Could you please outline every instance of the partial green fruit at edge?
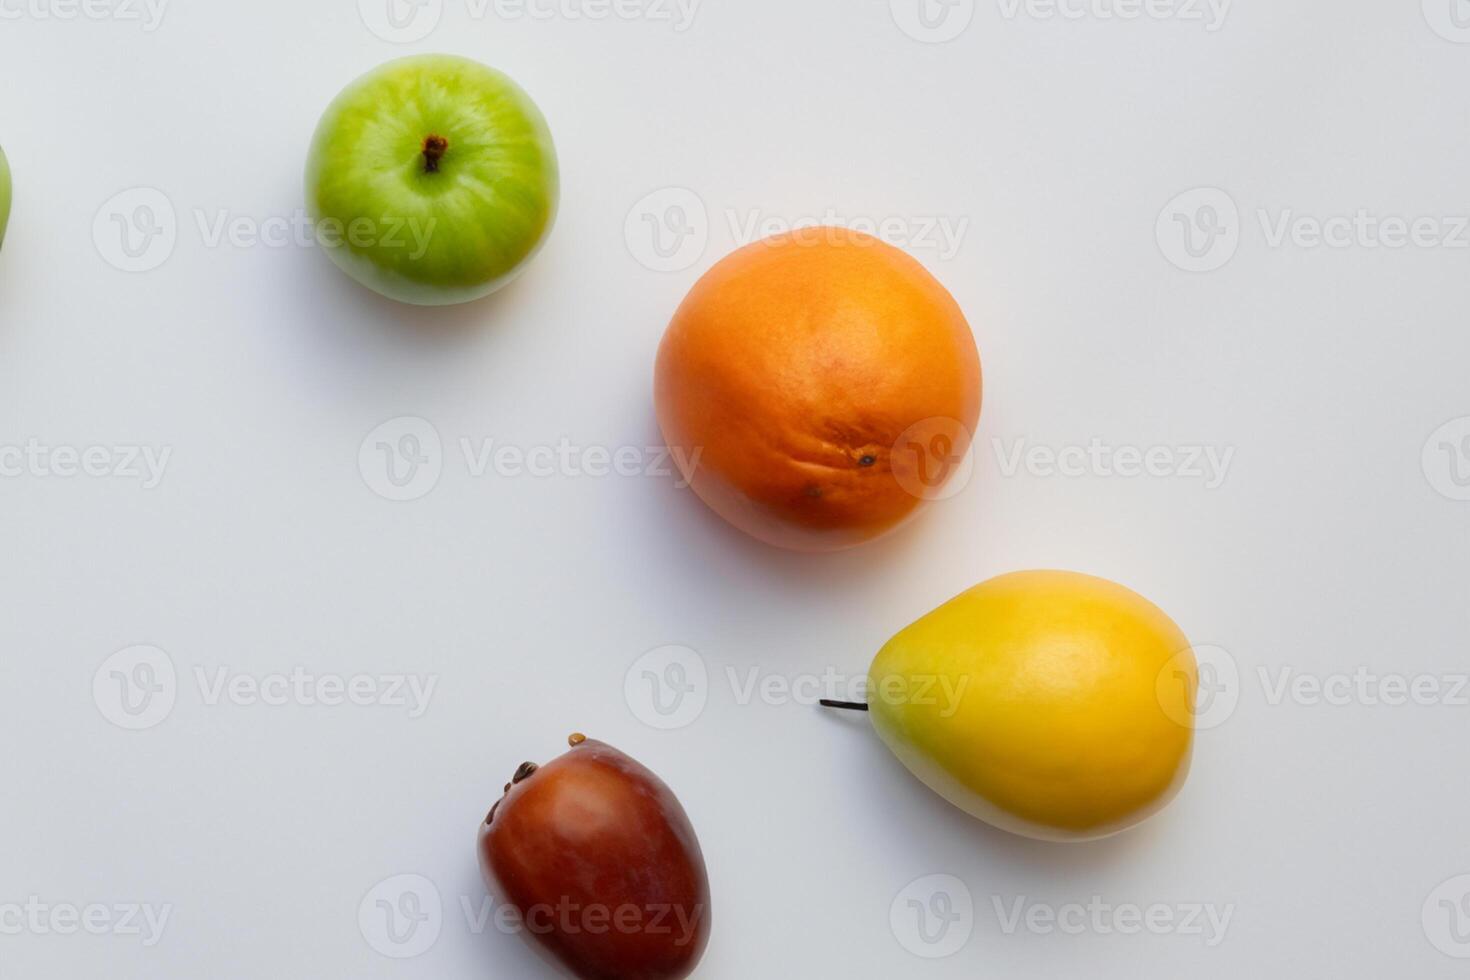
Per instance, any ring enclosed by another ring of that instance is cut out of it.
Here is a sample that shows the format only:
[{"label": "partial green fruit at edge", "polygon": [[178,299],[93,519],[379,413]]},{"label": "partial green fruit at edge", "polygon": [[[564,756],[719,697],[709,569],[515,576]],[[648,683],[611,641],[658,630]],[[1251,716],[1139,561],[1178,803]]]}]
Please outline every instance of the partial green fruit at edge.
[{"label": "partial green fruit at edge", "polygon": [[315,132],[306,167],[306,200],[319,240],[332,260],[357,281],[392,299],[419,305],[447,305],[475,300],[497,290],[519,275],[543,244],[553,224],[559,197],[559,172],[550,130],[536,105],[513,79],[473,60],[447,55],[422,55],[391,61],[353,82],[328,107]]},{"label": "partial green fruit at edge", "polygon": [[1198,670],[1187,638],[1166,614],[1138,594],[1108,580],[1066,571],[1030,571],[994,578],[952,599],[894,636],[876,656],[869,673],[868,707],[878,735],[913,774],[956,806],[1001,829],[1044,840],[1075,841],[1104,837],[1133,826],[1164,807],[1179,791],[1190,769]]},{"label": "partial green fruit at edge", "polygon": [[3,245],[6,229],[11,208],[12,190],[12,181],[7,159],[2,149],[0,149],[0,245]]}]

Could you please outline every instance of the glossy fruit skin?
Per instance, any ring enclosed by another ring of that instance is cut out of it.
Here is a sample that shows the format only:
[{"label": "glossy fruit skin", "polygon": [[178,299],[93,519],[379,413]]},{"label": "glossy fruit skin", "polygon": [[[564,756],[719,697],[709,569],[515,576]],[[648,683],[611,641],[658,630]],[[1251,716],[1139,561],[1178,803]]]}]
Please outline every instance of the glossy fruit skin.
[{"label": "glossy fruit skin", "polygon": [[[994,578],[951,600],[894,636],[875,658],[869,673],[869,708],[877,732],[912,773],[955,805],[1004,830],[1044,840],[1071,841],[1105,837],[1131,827],[1166,806],[1182,786],[1190,766],[1198,666],[1187,639],[1171,619],[1146,599],[1110,581],[1069,571],[1029,571]],[[924,677],[948,678],[948,693],[937,683],[927,698],[916,696]],[[891,698],[874,693],[898,676]]]},{"label": "glossy fruit skin", "polygon": [[0,246],[3,246],[6,230],[11,209],[12,193],[12,183],[10,171],[7,159],[2,149],[0,149]]},{"label": "glossy fruit skin", "polygon": [[491,895],[517,908],[525,926],[521,933],[570,973],[585,980],[675,980],[689,976],[702,956],[710,936],[711,910],[708,879],[698,839],[679,801],[656,775],[626,755],[602,742],[575,739],[571,750],[512,784],[480,829],[478,849],[482,873]]},{"label": "glossy fruit skin", "polygon": [[699,280],[677,311],[657,352],[654,398],[660,427],[697,495],[730,523],[767,543],[800,551],[831,551],[850,547],[888,533],[916,513],[928,496],[913,492],[914,459],[897,444],[916,425],[938,419],[954,428],[954,457],[963,458],[978,423],[983,395],[980,360],[971,329],[955,300],[919,263],[900,250],[862,233],[836,228],[804,229],[758,241],[727,256]]},{"label": "glossy fruit skin", "polygon": [[[466,58],[425,54],[392,61],[352,82],[328,107],[315,132],[306,167],[306,203],[324,250],[349,276],[384,295],[409,304],[442,305],[472,301],[497,290],[519,275],[544,243],[554,221],[559,197],[559,171],[551,134],[538,107],[514,81],[494,69]],[[431,166],[425,154],[429,138],[441,137],[448,145]],[[362,233],[348,234],[356,221]]]}]

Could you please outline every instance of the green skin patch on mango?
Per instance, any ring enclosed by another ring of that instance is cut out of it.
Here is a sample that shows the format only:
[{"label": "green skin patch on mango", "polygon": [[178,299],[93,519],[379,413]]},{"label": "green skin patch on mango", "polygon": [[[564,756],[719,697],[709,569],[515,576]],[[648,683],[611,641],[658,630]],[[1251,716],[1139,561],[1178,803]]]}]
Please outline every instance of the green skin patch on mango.
[{"label": "green skin patch on mango", "polygon": [[6,230],[11,209],[12,193],[12,182],[8,162],[2,149],[0,149],[0,246],[4,242]]}]

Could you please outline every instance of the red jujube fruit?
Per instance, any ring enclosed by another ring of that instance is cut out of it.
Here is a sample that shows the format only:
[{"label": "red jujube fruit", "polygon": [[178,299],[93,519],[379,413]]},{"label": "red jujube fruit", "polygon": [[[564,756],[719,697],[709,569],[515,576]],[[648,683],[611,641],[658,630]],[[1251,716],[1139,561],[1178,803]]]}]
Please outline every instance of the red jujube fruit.
[{"label": "red jujube fruit", "polygon": [[679,980],[691,974],[708,944],[711,918],[709,885],[702,853],[694,831],[678,799],[656,775],[625,754],[605,744],[573,734],[570,751],[546,765],[523,764],[479,830],[479,860],[489,892],[518,911],[522,934],[574,976],[588,980]]}]

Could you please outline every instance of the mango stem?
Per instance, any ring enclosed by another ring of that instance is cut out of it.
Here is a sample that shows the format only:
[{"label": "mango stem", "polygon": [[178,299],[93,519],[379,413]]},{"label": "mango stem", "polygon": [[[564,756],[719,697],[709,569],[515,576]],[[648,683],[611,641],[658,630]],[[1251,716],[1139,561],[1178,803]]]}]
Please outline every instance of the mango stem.
[{"label": "mango stem", "polygon": [[824,707],[847,710],[864,711],[868,711],[869,707],[867,703],[843,701],[827,699],[820,699],[819,704]]}]

